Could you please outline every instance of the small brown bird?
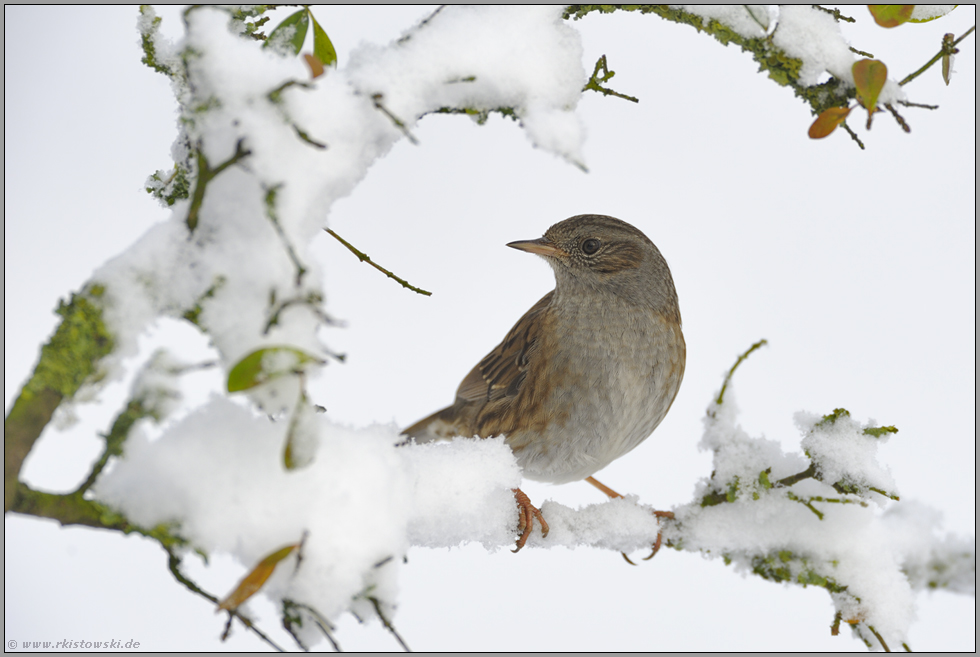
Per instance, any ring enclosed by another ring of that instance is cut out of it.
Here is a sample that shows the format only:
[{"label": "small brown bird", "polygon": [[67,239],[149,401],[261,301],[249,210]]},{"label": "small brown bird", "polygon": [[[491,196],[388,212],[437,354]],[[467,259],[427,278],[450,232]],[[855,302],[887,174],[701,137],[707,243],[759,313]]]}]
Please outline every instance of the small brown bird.
[{"label": "small brown bird", "polygon": [[[655,245],[640,230],[618,219],[601,215],[579,215],[552,225],[541,239],[512,242],[508,246],[544,257],[554,270],[557,286],[533,306],[502,340],[463,380],[457,391],[455,403],[413,424],[402,432],[420,443],[457,436],[504,436],[527,478],[556,484],[586,479],[615,496],[590,476],[639,445],[663,420],[679,390],[685,367],[686,353],[676,292],[668,265]],[[548,524],[522,491],[514,489],[520,512],[518,550],[525,544],[536,516],[547,536]]]}]

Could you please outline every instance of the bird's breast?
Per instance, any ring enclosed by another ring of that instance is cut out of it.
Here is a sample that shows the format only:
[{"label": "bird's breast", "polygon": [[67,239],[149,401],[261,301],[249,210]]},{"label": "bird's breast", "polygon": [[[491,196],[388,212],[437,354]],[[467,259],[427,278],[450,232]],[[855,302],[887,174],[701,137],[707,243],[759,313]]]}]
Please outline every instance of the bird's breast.
[{"label": "bird's breast", "polygon": [[591,304],[564,308],[555,313],[553,330],[544,335],[539,353],[551,355],[541,371],[542,381],[553,382],[541,404],[549,420],[545,427],[531,435],[516,435],[507,437],[528,478],[557,483],[584,479],[634,448],[650,435],[666,414],[678,390],[683,373],[685,352],[680,326],[653,310],[612,304]]}]

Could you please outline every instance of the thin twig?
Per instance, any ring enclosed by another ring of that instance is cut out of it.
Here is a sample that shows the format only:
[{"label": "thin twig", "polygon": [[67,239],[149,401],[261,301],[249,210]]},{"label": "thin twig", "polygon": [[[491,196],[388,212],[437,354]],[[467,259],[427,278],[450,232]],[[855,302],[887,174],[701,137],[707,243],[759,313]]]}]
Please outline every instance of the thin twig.
[{"label": "thin twig", "polygon": [[80,495],[86,492],[92,487],[112,456],[116,456],[122,452],[122,446],[136,422],[153,414],[144,406],[142,399],[129,400],[124,410],[117,415],[108,434],[101,434],[105,441],[104,449],[98,460],[93,466],[87,478],[73,494]]},{"label": "thin twig", "polygon": [[343,652],[343,651],[325,623],[324,619],[318,615],[316,615],[313,620],[332,646],[335,652]]},{"label": "thin twig", "polygon": [[305,645],[294,629],[294,619],[302,627],[303,619],[301,613],[294,613],[293,609],[298,606],[289,599],[282,599],[281,623],[283,628],[293,639],[296,644],[305,652],[309,652],[309,648]]},{"label": "thin twig", "polygon": [[937,105],[933,105],[923,104],[900,100],[896,102],[899,104],[908,107],[914,107],[935,110],[940,107]]},{"label": "thin twig", "polygon": [[869,625],[868,626],[869,629],[880,642],[885,652],[892,652],[888,646],[882,636],[877,632],[873,626]]},{"label": "thin twig", "polygon": [[831,15],[837,20],[842,20],[850,23],[854,23],[857,21],[855,19],[847,16],[842,15],[838,9],[833,9],[833,10],[823,7],[819,5],[812,5],[813,8],[822,11]]},{"label": "thin twig", "polygon": [[903,86],[920,75],[938,61],[945,55],[949,54],[953,48],[970,34],[975,31],[975,26],[973,26],[959,38],[949,44],[944,43],[939,52],[928,62],[922,67],[902,80],[898,85]]},{"label": "thin twig", "polygon": [[865,147],[863,143],[857,135],[846,123],[841,123],[840,127],[841,127],[846,131],[862,150],[865,150]]},{"label": "thin twig", "polygon": [[[625,99],[635,103],[639,102],[638,98],[617,92],[606,87],[602,87],[600,83],[604,83],[613,78],[616,72],[608,70],[606,55],[603,54],[597,61],[592,75],[582,91],[591,90],[601,93],[606,96],[611,95]],[[599,77],[601,71],[603,77]]]},{"label": "thin twig", "polygon": [[723,401],[724,394],[736,370],[743,361],[754,351],[767,344],[767,339],[761,339],[761,340],[752,345],[747,351],[740,355],[735,363],[727,374],[724,380],[723,385],[716,400],[716,404],[721,405]]},{"label": "thin twig", "polygon": [[791,491],[787,491],[787,497],[792,500],[801,503],[814,513],[818,518],[818,519],[823,520],[824,516],[824,513],[815,508],[812,504],[811,500],[804,499],[796,495]]},{"label": "thin twig", "polygon": [[822,496],[813,496],[808,499],[812,502],[819,502],[843,504],[857,504],[863,507],[867,507],[868,503],[865,501],[860,499],[842,498],[826,498]]},{"label": "thin twig", "polygon": [[[168,567],[174,578],[192,592],[201,596],[215,604],[219,604],[219,598],[203,590],[194,582],[182,574],[179,569],[181,560],[172,550],[165,548],[169,556]],[[229,620],[222,638],[226,638],[231,626],[231,619],[236,616],[247,628],[253,632],[269,645],[279,652],[286,652],[283,648],[278,645],[270,638],[257,628],[251,621],[235,611],[229,610]]]},{"label": "thin twig", "polygon": [[768,33],[769,26],[764,24],[757,18],[748,5],[742,5],[743,7],[755,23],[762,29],[764,33]]},{"label": "thin twig", "polygon": [[[434,12],[420,22],[413,30],[417,32],[438,15],[447,5],[440,5]],[[411,40],[412,33],[408,33],[397,41],[399,45]]]},{"label": "thin twig", "polygon": [[225,170],[225,169],[251,154],[251,151],[243,148],[243,139],[239,139],[236,145],[236,149],[233,156],[212,170],[211,171],[211,178],[215,177]]},{"label": "thin twig", "polygon": [[312,84],[295,80],[290,80],[270,92],[267,96],[272,103],[278,106],[284,118],[289,124],[300,139],[310,145],[320,150],[325,150],[329,147],[326,143],[313,139],[307,132],[302,129],[289,117],[281,106],[282,94],[284,90],[293,86],[297,86],[303,89],[311,89],[315,87]]},{"label": "thin twig", "polygon": [[[122,447],[136,422],[148,417],[160,420],[156,411],[145,403],[145,397],[128,400],[126,407],[115,418],[108,434],[100,434],[105,441],[105,445],[102,453],[92,468],[86,479],[71,495],[81,496],[92,487],[108,463],[109,459],[122,453]],[[174,368],[167,368],[167,373],[173,375],[181,375],[187,372],[206,369],[216,365],[217,361],[208,361],[200,363]]]},{"label": "thin twig", "polygon": [[383,94],[379,93],[372,94],[372,100],[376,109],[377,109],[386,115],[405,135],[413,145],[418,145],[419,143],[417,139],[412,135],[405,123],[385,107],[381,102],[383,98]]},{"label": "thin twig", "polygon": [[204,154],[202,145],[197,145],[197,161],[198,165],[197,180],[191,198],[190,207],[185,222],[191,234],[196,229],[198,222],[198,217],[203,200],[207,184],[215,177],[227,168],[240,161],[252,153],[243,147],[243,139],[239,139],[236,145],[235,153],[229,159],[212,169],[209,164]]},{"label": "thin twig", "polygon": [[422,289],[411,285],[405,280],[396,275],[372,261],[370,257],[339,236],[336,232],[328,228],[323,229],[338,240],[362,261],[369,264],[402,285],[402,286],[422,295],[431,296],[431,292]]},{"label": "thin twig", "polygon": [[327,150],[328,144],[312,139],[306,132],[301,129],[294,123],[292,125],[294,131],[301,140],[320,150]]},{"label": "thin twig", "polygon": [[869,490],[896,501],[899,501],[899,496],[887,492],[881,489],[874,487],[869,487]]},{"label": "thin twig", "polygon": [[[310,309],[321,321],[325,326],[343,326],[343,322],[336,320],[321,309],[317,304],[321,303],[322,299],[319,294],[311,292],[304,297],[298,297],[287,299],[280,303],[272,313],[263,330],[263,335],[267,335],[273,327],[278,325],[280,317],[283,311],[289,307],[295,305],[307,305]],[[342,354],[329,354],[341,361],[345,360]],[[275,306],[274,301],[271,305]]]},{"label": "thin twig", "polygon": [[788,487],[793,485],[804,479],[815,477],[816,473],[815,465],[811,464],[806,470],[795,475],[793,475],[777,481],[773,483],[773,487]]},{"label": "thin twig", "polygon": [[305,89],[311,89],[315,86],[310,83],[297,80],[289,80],[269,92],[268,97],[272,102],[277,103],[281,100],[281,95],[284,90],[293,86],[298,86]]},{"label": "thin twig", "polygon": [[904,119],[894,108],[891,104],[886,104],[885,107],[893,116],[902,128],[906,133],[910,133],[911,129]]},{"label": "thin twig", "polygon": [[[335,652],[344,652],[332,634],[333,627],[331,623],[324,618],[317,610],[309,605],[288,601],[289,606],[307,612],[318,627],[330,643]],[[286,611],[284,608],[283,624],[285,626],[287,622]],[[294,638],[301,647],[304,645],[294,636]],[[286,630],[293,634],[291,627]],[[287,601],[284,601],[285,608]]]},{"label": "thin twig", "polygon": [[400,636],[397,631],[382,612],[379,600],[373,596],[369,596],[367,599],[371,602],[378,616],[384,625],[393,635],[405,652],[411,652],[411,650]]},{"label": "thin twig", "polygon": [[838,610],[835,615],[834,620],[831,627],[831,636],[838,636],[839,634],[840,625],[842,618],[842,612]]},{"label": "thin twig", "polygon": [[287,237],[280,223],[276,213],[276,199],[278,191],[281,185],[276,185],[270,188],[267,188],[265,198],[266,214],[268,218],[273,225],[285,248],[289,257],[297,271],[295,281],[296,287],[300,287],[303,278],[307,270],[305,266],[300,261],[291,243]]},{"label": "thin twig", "polygon": [[203,303],[208,299],[213,298],[218,291],[224,284],[227,280],[222,276],[217,276],[214,282],[208,290],[197,299],[192,307],[184,312],[182,317],[196,326],[200,327],[199,320],[200,316],[203,311]]}]

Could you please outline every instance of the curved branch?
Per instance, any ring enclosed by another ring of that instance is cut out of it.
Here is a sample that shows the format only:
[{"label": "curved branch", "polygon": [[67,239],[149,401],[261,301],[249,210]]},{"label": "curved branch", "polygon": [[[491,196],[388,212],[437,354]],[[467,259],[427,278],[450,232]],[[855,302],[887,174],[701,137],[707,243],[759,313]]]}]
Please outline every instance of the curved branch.
[{"label": "curved branch", "polygon": [[4,512],[11,510],[18,487],[18,480],[23,461],[63,400],[72,398],[84,383],[97,377],[99,361],[113,350],[113,339],[102,320],[102,310],[97,300],[103,293],[102,287],[93,286],[80,294],[73,294],[69,303],[60,302],[57,312],[63,319],[48,343],[42,347],[40,358],[31,377],[23,387],[4,421]]},{"label": "curved branch", "polygon": [[778,84],[791,88],[795,95],[808,103],[815,115],[831,107],[844,106],[857,95],[853,87],[832,76],[828,81],[818,85],[806,86],[798,82],[803,63],[799,58],[792,57],[773,44],[771,35],[764,37],[748,38],[740,35],[727,26],[713,19],[709,19],[666,5],[568,5],[563,14],[564,19],[578,20],[594,12],[605,14],[617,11],[630,11],[656,15],[671,22],[689,25],[712,36],[723,45],[736,44],[744,51],[749,52],[760,67],[760,72],[764,71]]}]

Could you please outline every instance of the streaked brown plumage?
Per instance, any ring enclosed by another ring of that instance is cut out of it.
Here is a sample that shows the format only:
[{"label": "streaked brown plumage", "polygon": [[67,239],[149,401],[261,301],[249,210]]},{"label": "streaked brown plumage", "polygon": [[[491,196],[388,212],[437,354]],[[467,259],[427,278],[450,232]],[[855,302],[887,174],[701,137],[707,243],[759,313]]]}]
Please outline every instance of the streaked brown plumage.
[{"label": "streaked brown plumage", "polygon": [[[509,243],[510,247],[543,256],[555,272],[556,288],[535,304],[481,362],[464,378],[457,391],[455,403],[406,428],[403,433],[419,442],[462,436],[504,436],[527,478],[555,483],[585,479],[640,444],[662,421],[675,397],[683,377],[686,354],[677,297],[670,271],[658,249],[642,232],[623,221],[603,215],[579,215],[553,225],[541,239]],[[530,530],[530,513],[544,521],[520,492],[522,546]]]}]

